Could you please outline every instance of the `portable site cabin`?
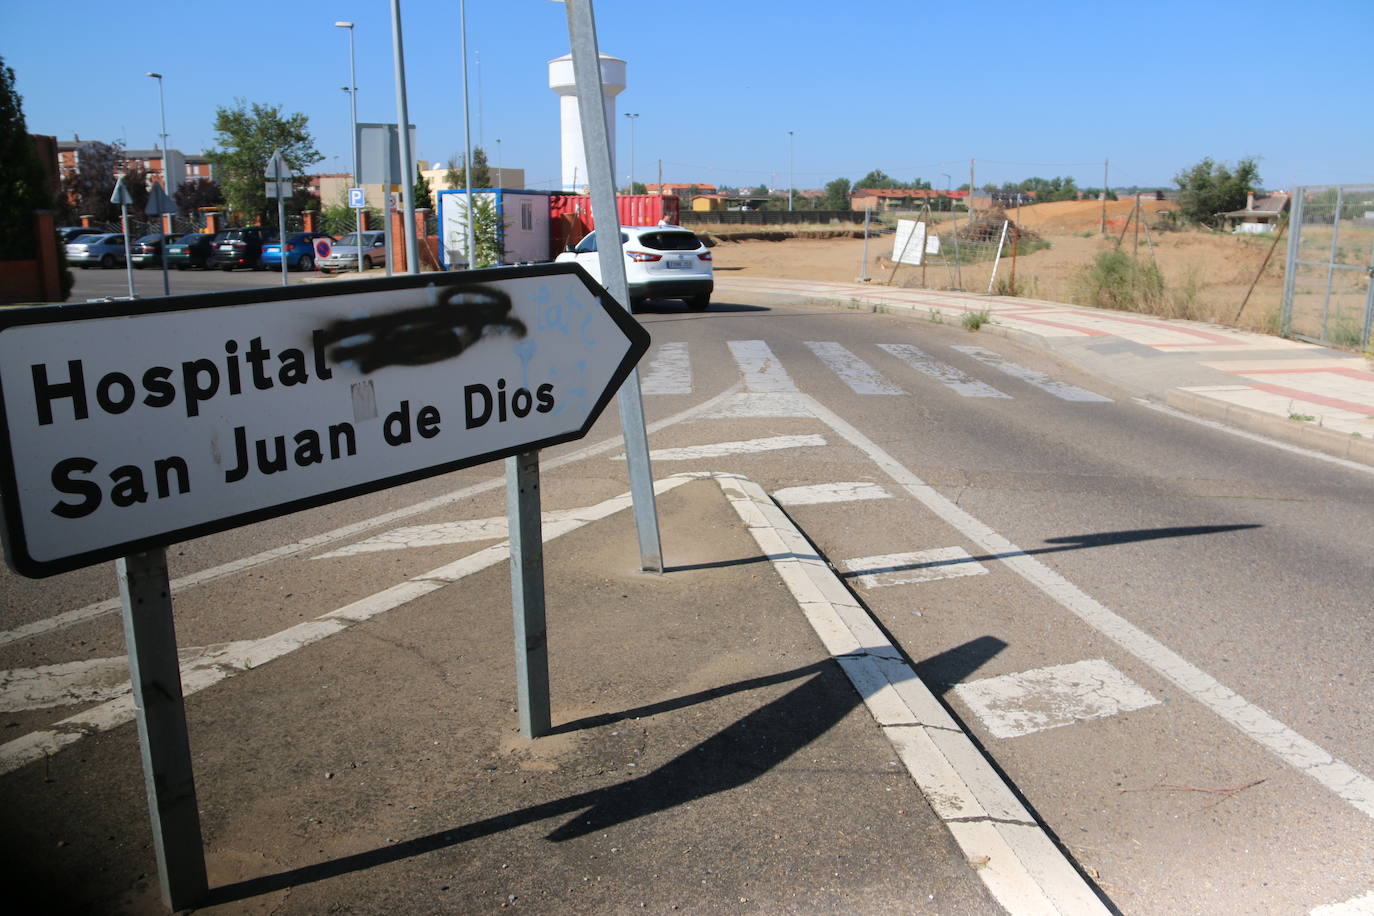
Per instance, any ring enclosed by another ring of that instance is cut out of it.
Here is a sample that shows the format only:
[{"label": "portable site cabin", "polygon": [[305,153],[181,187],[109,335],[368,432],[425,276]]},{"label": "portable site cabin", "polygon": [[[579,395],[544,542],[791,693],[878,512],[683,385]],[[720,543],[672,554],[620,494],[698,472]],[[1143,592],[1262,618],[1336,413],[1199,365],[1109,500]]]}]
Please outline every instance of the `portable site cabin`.
[{"label": "portable site cabin", "polygon": [[[495,218],[499,265],[551,261],[549,191],[497,189],[473,189],[474,208],[479,224],[487,202]],[[465,190],[445,190],[438,193],[437,212],[440,264],[444,270],[463,269],[468,265],[467,246],[467,203]]]}]

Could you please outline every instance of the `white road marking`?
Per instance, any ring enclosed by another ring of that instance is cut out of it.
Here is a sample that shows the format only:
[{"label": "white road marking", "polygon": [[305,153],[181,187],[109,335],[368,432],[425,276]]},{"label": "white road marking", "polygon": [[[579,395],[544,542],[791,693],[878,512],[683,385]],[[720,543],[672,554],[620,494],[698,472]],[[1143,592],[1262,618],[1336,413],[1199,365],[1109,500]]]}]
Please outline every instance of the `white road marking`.
[{"label": "white road marking", "polygon": [[864,573],[855,577],[862,586],[869,589],[959,577],[987,574],[989,570],[960,547],[948,547],[915,552],[873,556],[848,560],[842,564],[847,571]]},{"label": "white road marking", "polygon": [[[467,499],[505,485],[505,476],[498,476],[418,503],[259,553],[172,579],[170,584],[173,595],[183,590],[330,544]],[[0,646],[73,626],[119,610],[121,601],[116,596],[0,633]],[[739,391],[739,384],[734,386],[700,404],[648,425],[647,432],[652,433],[676,424],[710,414],[732,400]],[[623,446],[623,437],[616,436],[557,457],[541,459],[541,468],[546,471]]]},{"label": "white road marking", "polygon": [[1022,550],[924,482],[849,423],[809,396],[801,395],[810,402],[810,411],[830,428],[865,453],[904,489],[984,551],[998,556],[1001,561],[1076,616],[1111,639],[1242,733],[1374,820],[1374,781],[1313,743],[1221,683],[1148,634],[1096,601],[1068,580]]},{"label": "white road marking", "polygon": [[890,493],[879,485],[869,482],[840,482],[785,488],[775,491],[772,495],[777,502],[783,505],[805,505],[893,498]]},{"label": "white road marking", "polygon": [[728,346],[742,374],[745,389],[750,392],[794,392],[798,389],[782,365],[763,340],[729,341]]},{"label": "white road marking", "polygon": [[[372,552],[440,546],[483,540],[505,539],[508,535],[508,519],[504,516],[397,528],[330,552],[319,554],[311,559],[318,560],[345,557]],[[576,515],[580,510],[548,510],[540,514],[544,525],[555,523]]]},{"label": "white road marking", "polygon": [[[131,690],[127,657],[123,655],[28,668],[0,671],[0,712],[14,712],[104,702],[127,694]],[[182,647],[177,650],[182,668],[199,666],[205,656],[218,655],[231,647],[246,646],[248,642],[234,642],[205,647]]]},{"label": "white road marking", "polygon": [[668,342],[657,348],[649,362],[647,372],[641,376],[641,394],[646,395],[668,395],[691,394],[693,390],[692,373],[687,342]]},{"label": "white road marking", "polygon": [[[826,440],[819,435],[806,435],[769,437],[749,440],[726,442],[670,449],[652,450],[649,457],[654,461],[689,460],[746,454],[803,447],[814,447],[827,445]],[[624,461],[624,453],[613,457],[613,460]]]},{"label": "white road marking", "polygon": [[956,346],[952,348],[966,354],[981,362],[1063,400],[1079,402],[1102,402],[1111,403],[1112,399],[1054,379],[1046,374],[1009,362],[996,353],[977,346]]},{"label": "white road marking", "polygon": [[[182,659],[181,672],[183,695],[188,696],[228,678],[261,665],[343,631],[357,622],[365,621],[509,559],[509,542],[489,547],[262,639],[236,642],[194,651],[191,660]],[[0,745],[0,776],[55,752],[87,736],[133,721],[135,711],[131,692]],[[626,493],[583,509],[574,517],[543,527],[542,538],[545,542],[631,506],[631,495]],[[654,482],[655,493],[661,495],[704,474],[685,473]]]},{"label": "white road marking", "polygon": [[834,661],[840,666],[934,810],[969,859],[985,863],[976,872],[992,894],[1010,913],[1055,916],[1107,913],[1101,901],[928,688],[782,510],[754,482],[731,475],[713,475],[802,610]]},{"label": "white road marking", "polygon": [[847,385],[856,393],[867,395],[903,395],[903,391],[889,382],[875,369],[839,343],[833,342],[805,342],[806,346]]},{"label": "white road marking", "polygon": [[722,419],[792,417],[809,417],[810,413],[805,404],[798,400],[796,393],[780,392],[765,392],[757,393],[743,392],[734,396],[710,412],[700,414],[699,419]]},{"label": "white road marking", "polygon": [[978,716],[993,735],[1000,739],[1012,738],[1085,720],[1105,717],[1158,705],[1160,701],[1103,659],[1094,659],[972,681],[956,685],[953,689]]},{"label": "white road marking", "polygon": [[974,379],[955,367],[936,360],[915,346],[903,344],[880,344],[879,347],[920,372],[952,389],[958,394],[965,397],[994,398],[1010,398],[1010,396],[982,381]]},{"label": "white road marking", "polygon": [[1310,916],[1374,916],[1374,891],[1342,903],[1319,906],[1310,912]]}]

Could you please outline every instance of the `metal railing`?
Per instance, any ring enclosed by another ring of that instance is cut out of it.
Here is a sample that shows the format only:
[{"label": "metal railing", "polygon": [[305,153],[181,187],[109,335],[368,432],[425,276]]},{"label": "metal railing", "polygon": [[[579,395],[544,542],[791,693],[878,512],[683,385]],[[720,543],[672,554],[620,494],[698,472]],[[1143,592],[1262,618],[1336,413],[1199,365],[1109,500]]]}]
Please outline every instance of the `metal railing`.
[{"label": "metal railing", "polygon": [[1374,184],[1295,187],[1292,204],[1281,322],[1281,333],[1309,341],[1356,349],[1370,346],[1374,314]]}]

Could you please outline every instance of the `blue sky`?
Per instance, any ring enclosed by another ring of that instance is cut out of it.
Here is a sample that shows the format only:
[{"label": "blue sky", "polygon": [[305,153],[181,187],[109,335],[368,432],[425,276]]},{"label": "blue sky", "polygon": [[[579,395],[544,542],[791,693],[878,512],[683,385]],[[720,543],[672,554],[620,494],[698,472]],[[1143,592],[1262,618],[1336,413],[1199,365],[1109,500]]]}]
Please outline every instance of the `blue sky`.
[{"label": "blue sky", "polygon": [[[636,112],[634,178],[667,180],[786,188],[790,168],[799,189],[879,168],[897,179],[962,184],[974,157],[977,184],[1070,174],[1082,185],[1099,185],[1106,156],[1113,186],[1169,184],[1174,173],[1206,156],[1229,163],[1253,154],[1267,188],[1374,180],[1374,127],[1369,42],[1374,35],[1374,0],[1143,2],[967,2],[938,4],[885,0],[846,4],[768,0],[660,4],[599,0],[596,11],[601,50],[628,60],[628,87],[617,100],[617,181],[631,172],[628,112]],[[164,73],[170,146],[194,153],[214,144],[214,110],[241,98],[307,114],[325,172],[350,169],[347,35],[332,22],[352,19],[356,26],[360,121],[396,121],[389,1],[336,0],[326,3],[155,4],[136,6],[69,0],[57,5],[0,0],[0,55],[15,71],[31,132],[152,147],[160,130],[157,85],[147,71]],[[467,0],[470,118],[472,137],[505,167],[524,168],[529,186],[554,187],[559,175],[558,99],[547,87],[547,61],[569,50],[563,5],[545,0]],[[464,148],[458,0],[402,0],[409,111],[418,133],[417,158],[444,159]]]}]

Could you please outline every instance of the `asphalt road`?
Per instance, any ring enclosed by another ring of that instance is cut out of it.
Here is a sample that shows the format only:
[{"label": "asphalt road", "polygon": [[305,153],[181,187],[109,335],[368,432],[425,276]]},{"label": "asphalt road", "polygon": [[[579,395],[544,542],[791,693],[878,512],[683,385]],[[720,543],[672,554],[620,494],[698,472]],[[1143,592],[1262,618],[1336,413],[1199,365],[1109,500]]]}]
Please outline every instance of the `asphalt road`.
[{"label": "asphalt road", "polygon": [[[1374,775],[1374,626],[1368,532],[1374,529],[1374,478],[1179,419],[1011,341],[893,316],[815,307],[718,303],[705,315],[662,303],[640,316],[655,342],[641,369],[657,477],[687,469],[738,472],[765,486],[848,583],[1085,874],[1125,913],[1303,913],[1374,890],[1374,813],[1352,800],[1344,774]],[[258,557],[215,581],[212,600],[190,602],[178,624],[182,645],[201,646],[264,636],[318,614],[313,608],[386,588],[425,568],[426,557],[404,549],[321,567],[262,556],[313,537],[337,547],[414,521],[381,517],[467,485],[488,488],[449,513],[474,518],[500,515],[499,468],[477,468],[170,548],[173,578]],[[32,634],[0,644],[0,667],[11,671],[120,655],[118,613],[67,621],[63,615],[113,598],[111,570],[96,567],[37,582],[0,575],[8,632],[32,624]],[[546,480],[546,507],[580,507],[624,490],[623,471],[602,454],[569,463]],[[261,272],[173,274],[174,293],[269,284]],[[79,271],[74,299],[119,293],[123,271]],[[8,711],[9,735],[46,727],[66,711],[51,707]],[[731,409],[672,420],[737,387],[748,397]],[[546,461],[616,435],[613,410],[586,441],[550,451]],[[141,295],[161,292],[158,271],[135,271]],[[786,405],[793,395],[810,399],[808,416]],[[686,549],[666,540],[667,563]]]}]

